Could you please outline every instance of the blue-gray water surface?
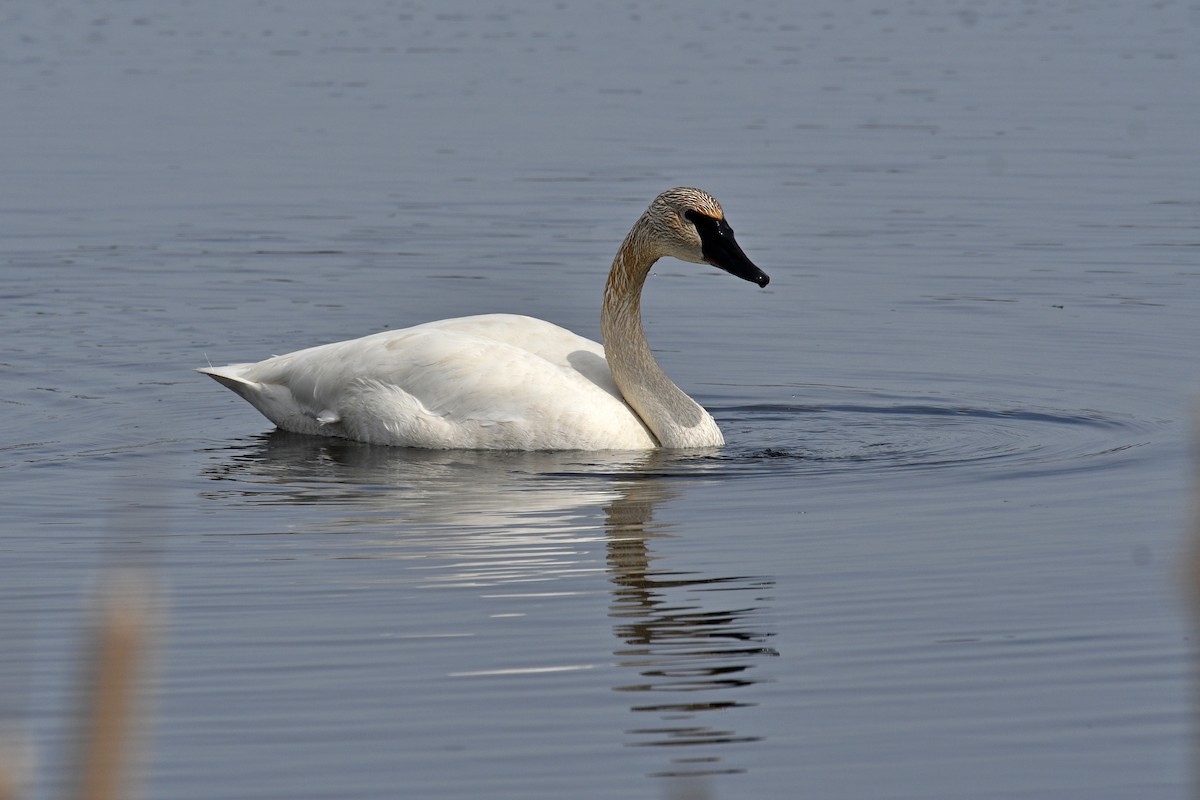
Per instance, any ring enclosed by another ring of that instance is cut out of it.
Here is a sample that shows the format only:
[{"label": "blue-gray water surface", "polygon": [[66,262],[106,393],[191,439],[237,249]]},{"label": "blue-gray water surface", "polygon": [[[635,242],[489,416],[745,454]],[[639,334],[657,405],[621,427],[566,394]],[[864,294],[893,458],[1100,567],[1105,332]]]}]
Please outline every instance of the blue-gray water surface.
[{"label": "blue-gray water surface", "polygon": [[[1128,798],[1189,796],[1189,629],[1178,581],[1187,525],[1190,418],[1200,374],[1199,14],[1193,4],[864,3],[589,3],[77,3],[19,0],[0,9],[1,506],[0,723],[22,729],[35,748],[32,798],[63,793],[86,609],[106,565],[149,564],[163,600],[141,759],[145,796],[159,798],[615,798],[671,796],[877,798]],[[668,374],[714,412],[729,442],[718,454],[534,454],[410,452],[284,434],[193,367],[247,360],[437,318],[495,311],[530,313],[597,339],[600,292],[615,246],[652,197],[672,185],[699,185],[720,198],[745,250],[773,279],[765,291],[703,266],[661,261],[646,288],[647,333]]]}]

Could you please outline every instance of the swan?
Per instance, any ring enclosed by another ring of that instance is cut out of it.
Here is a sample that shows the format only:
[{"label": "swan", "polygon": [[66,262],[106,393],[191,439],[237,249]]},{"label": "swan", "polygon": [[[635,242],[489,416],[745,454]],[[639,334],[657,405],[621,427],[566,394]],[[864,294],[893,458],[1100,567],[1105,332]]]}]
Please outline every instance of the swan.
[{"label": "swan", "polygon": [[714,418],[667,377],[653,356],[644,333],[640,308],[642,288],[653,264],[662,256],[712,265],[764,288],[770,280],[740,248],[717,200],[695,188],[673,188],[658,195],[632,227],[615,256],[604,291],[601,317],[602,345],[546,321],[520,315],[492,314],[441,320],[306,349],[256,362],[197,369],[243,397],[279,428],[300,433],[340,437],[375,444],[438,449],[553,450],[640,450],[652,448],[712,448],[725,444]]}]

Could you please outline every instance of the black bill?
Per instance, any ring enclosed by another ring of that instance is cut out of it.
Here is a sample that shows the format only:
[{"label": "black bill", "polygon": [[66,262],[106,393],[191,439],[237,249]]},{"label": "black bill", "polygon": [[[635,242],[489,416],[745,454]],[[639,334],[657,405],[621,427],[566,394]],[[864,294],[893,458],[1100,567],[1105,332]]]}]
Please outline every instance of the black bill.
[{"label": "black bill", "polygon": [[702,244],[702,255],[707,262],[735,276],[754,283],[761,287],[767,286],[770,278],[746,256],[735,239],[733,231],[725,219],[718,219],[696,211],[688,210],[684,215],[697,228]]}]

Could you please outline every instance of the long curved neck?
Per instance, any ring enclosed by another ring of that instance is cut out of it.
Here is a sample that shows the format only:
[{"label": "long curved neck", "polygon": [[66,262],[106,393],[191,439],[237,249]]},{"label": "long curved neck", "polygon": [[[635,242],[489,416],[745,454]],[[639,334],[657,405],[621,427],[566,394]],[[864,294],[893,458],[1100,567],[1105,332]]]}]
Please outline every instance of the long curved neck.
[{"label": "long curved neck", "polygon": [[622,244],[614,260],[605,289],[601,318],[601,328],[606,357],[613,377],[624,398],[650,429],[664,448],[695,448],[720,446],[725,442],[712,416],[670,380],[654,358],[646,338],[641,318],[640,303],[644,282],[660,253],[647,242],[644,217],[632,229]]}]

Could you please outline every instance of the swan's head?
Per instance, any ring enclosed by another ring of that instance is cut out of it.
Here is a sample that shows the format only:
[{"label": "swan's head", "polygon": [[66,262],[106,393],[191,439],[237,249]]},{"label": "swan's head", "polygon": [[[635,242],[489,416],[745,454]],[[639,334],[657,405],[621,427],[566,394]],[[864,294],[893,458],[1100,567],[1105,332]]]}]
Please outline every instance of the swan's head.
[{"label": "swan's head", "polygon": [[769,283],[769,277],[750,261],[739,246],[719,204],[711,195],[698,189],[681,187],[668,190],[657,197],[647,211],[647,221],[655,232],[658,242],[665,254],[689,262],[710,264],[726,271],[735,276],[764,287]]}]

